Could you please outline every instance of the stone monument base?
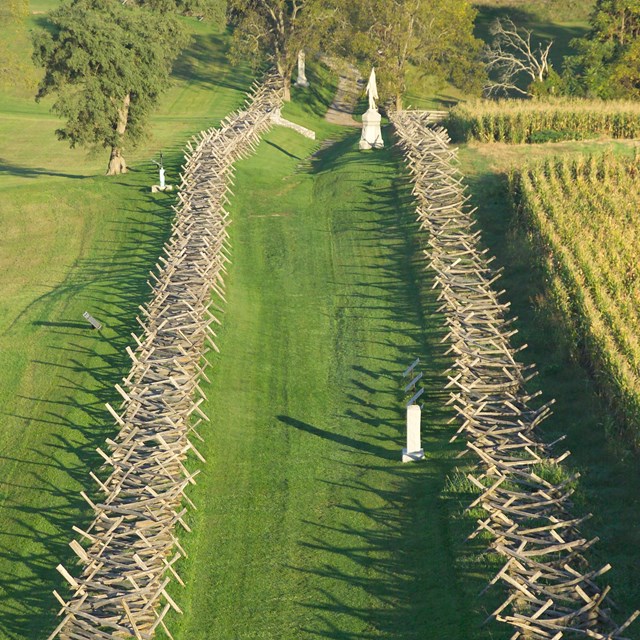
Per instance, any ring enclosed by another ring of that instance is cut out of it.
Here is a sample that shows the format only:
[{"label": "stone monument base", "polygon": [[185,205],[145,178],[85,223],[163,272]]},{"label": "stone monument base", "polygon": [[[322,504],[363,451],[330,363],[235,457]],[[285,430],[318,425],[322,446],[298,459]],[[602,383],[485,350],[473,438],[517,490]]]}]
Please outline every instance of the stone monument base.
[{"label": "stone monument base", "polygon": [[167,185],[163,187],[159,185],[153,185],[151,188],[151,192],[154,193],[168,191],[173,191],[173,186],[171,185]]},{"label": "stone monument base", "polygon": [[381,117],[377,109],[373,109],[369,108],[362,116],[362,123],[363,127],[361,139],[359,143],[360,150],[376,149],[383,148],[384,144],[381,133]]},{"label": "stone monument base", "polygon": [[407,448],[402,448],[402,462],[404,463],[414,461],[419,461],[425,459],[424,450],[422,449],[412,452],[408,452]]}]

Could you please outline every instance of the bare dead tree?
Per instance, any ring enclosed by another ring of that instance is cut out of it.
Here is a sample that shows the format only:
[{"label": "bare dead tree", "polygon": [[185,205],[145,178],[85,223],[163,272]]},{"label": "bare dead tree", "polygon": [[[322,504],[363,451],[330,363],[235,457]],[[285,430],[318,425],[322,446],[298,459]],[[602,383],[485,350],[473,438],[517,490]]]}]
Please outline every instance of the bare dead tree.
[{"label": "bare dead tree", "polygon": [[531,95],[529,91],[517,85],[517,81],[523,75],[531,78],[531,82],[542,81],[546,78],[549,72],[549,55],[553,41],[548,42],[545,47],[541,42],[535,48],[531,42],[532,31],[524,28],[518,28],[509,17],[498,19],[492,24],[490,32],[494,37],[492,45],[485,50],[486,69],[491,78],[484,88],[485,95],[489,96],[514,91],[525,96]]}]

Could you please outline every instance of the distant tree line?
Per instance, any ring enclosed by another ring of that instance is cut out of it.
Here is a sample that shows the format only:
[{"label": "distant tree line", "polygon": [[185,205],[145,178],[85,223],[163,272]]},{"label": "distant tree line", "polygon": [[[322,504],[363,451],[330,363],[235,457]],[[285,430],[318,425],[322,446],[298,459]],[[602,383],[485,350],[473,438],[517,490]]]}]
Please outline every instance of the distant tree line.
[{"label": "distant tree line", "polygon": [[[67,0],[47,16],[48,27],[34,34],[34,60],[46,71],[38,87],[37,100],[53,94],[53,110],[66,121],[56,134],[71,145],[101,145],[111,150],[107,174],[119,174],[127,170],[123,151],[142,137],[148,118],[163,91],[168,87],[172,65],[189,40],[179,14],[229,22],[234,32],[231,55],[258,65],[273,64],[284,78],[285,99],[289,99],[291,79],[300,49],[309,54],[323,52],[344,57],[378,69],[381,97],[392,100],[401,109],[410,67],[417,68],[423,73],[443,77],[469,90],[479,88],[481,45],[473,36],[475,11],[467,0],[263,0],[73,0]],[[26,0],[6,0],[19,6]]]},{"label": "distant tree line", "polygon": [[481,42],[472,35],[476,12],[467,0],[229,0],[230,21],[235,28],[234,51],[237,56],[249,57],[257,63],[266,60],[272,61],[285,79],[287,93],[299,50],[303,47],[308,54],[320,52],[336,55],[360,63],[363,69],[373,66],[377,68],[380,94],[383,100],[392,99],[397,108],[402,108],[402,97],[407,89],[407,75],[410,68],[416,68],[424,74],[445,78],[472,93],[480,88],[483,69],[481,62]]},{"label": "distant tree line", "polygon": [[500,94],[534,96],[559,95],[608,99],[640,99],[640,0],[596,0],[590,18],[590,29],[584,37],[573,39],[570,43],[574,53],[565,57],[561,69],[555,70],[548,59],[552,42],[532,44],[532,31],[515,24],[508,18],[496,20],[491,29],[495,41],[485,48],[484,57],[489,75],[485,88],[485,95],[496,95]]},{"label": "distant tree line", "polygon": [[[301,49],[308,55],[325,53],[358,63],[365,73],[372,65],[377,69],[381,99],[401,110],[410,74],[417,73],[447,80],[472,95],[487,86],[487,71],[491,72],[493,87],[518,90],[521,94],[538,95],[553,93],[612,98],[640,98],[640,0],[596,0],[591,17],[591,29],[585,37],[572,41],[577,54],[566,59],[563,73],[556,72],[548,61],[550,46],[533,46],[530,33],[508,20],[494,27],[495,42],[488,50],[473,34],[476,11],[468,0],[67,0],[47,16],[49,27],[34,34],[34,58],[45,70],[36,98],[54,95],[53,110],[66,121],[56,134],[72,146],[98,144],[110,149],[109,175],[127,171],[123,151],[143,136],[148,118],[163,91],[169,86],[171,69],[189,39],[182,16],[196,16],[229,23],[233,31],[232,57],[255,65],[274,64],[284,79],[285,99],[289,99],[291,79]],[[25,11],[26,0],[5,0],[4,12],[19,15]],[[522,78],[528,75],[531,81],[523,89]]]}]

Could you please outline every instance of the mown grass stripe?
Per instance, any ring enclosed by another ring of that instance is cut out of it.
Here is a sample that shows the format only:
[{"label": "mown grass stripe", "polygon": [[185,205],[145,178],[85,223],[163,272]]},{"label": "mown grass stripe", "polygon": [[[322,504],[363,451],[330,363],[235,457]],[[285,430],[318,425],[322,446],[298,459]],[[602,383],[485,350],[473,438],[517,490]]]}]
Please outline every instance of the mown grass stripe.
[{"label": "mown grass stripe", "polygon": [[[186,614],[174,622],[177,638],[402,638],[445,637],[453,639],[489,637],[479,626],[481,614],[469,596],[483,584],[472,573],[486,574],[487,566],[469,553],[457,556],[462,524],[451,517],[459,507],[444,488],[456,451],[447,442],[450,431],[442,405],[442,372],[446,365],[437,342],[443,335],[433,295],[422,288],[424,262],[418,251],[411,202],[396,153],[390,150],[367,154],[357,151],[357,132],[320,153],[312,167],[302,173],[298,166],[314,147],[291,132],[276,130],[267,135],[256,156],[239,164],[232,212],[233,265],[228,278],[228,302],[211,385],[206,390],[212,423],[203,448],[209,462],[195,490],[194,536],[184,539],[190,557],[183,569],[187,592],[175,591]],[[425,464],[401,465],[403,438],[402,370],[419,355],[426,364]]]}]

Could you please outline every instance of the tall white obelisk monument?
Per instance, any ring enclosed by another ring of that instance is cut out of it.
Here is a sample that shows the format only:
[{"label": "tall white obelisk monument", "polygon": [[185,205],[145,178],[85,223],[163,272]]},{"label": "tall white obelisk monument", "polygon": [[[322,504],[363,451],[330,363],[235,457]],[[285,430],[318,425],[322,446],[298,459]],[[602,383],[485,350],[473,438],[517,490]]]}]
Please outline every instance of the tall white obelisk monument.
[{"label": "tall white obelisk monument", "polygon": [[363,114],[362,119],[363,126],[361,139],[359,145],[360,150],[385,147],[381,133],[381,118],[375,102],[379,99],[375,73],[375,68],[372,68],[371,74],[366,88],[369,104],[368,110]]}]

